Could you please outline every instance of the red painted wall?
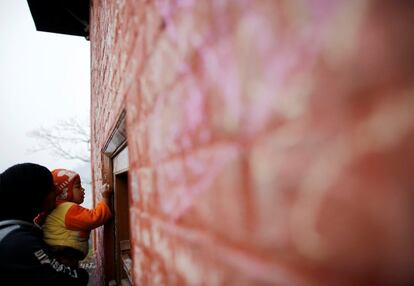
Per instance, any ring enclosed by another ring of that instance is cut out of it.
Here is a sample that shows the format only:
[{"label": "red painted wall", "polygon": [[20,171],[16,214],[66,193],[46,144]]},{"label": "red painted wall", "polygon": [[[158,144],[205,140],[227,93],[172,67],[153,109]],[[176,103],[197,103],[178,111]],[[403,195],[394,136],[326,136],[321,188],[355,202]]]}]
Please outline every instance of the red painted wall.
[{"label": "red painted wall", "polygon": [[[136,285],[407,285],[414,283],[414,218],[414,80],[414,1],[327,0],[289,1],[218,0],[200,1],[191,0],[103,1],[93,0],[91,13],[93,164],[95,189],[102,183],[102,148],[122,111],[126,110],[130,169],[129,173],[130,211],[134,266],[133,277]],[[100,261],[103,257],[101,229],[97,234],[98,274],[102,271]]]}]

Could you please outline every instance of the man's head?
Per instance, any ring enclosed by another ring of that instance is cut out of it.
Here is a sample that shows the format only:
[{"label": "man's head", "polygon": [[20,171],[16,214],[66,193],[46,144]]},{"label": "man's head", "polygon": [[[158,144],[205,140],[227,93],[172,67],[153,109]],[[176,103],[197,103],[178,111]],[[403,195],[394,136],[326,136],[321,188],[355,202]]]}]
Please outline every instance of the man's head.
[{"label": "man's head", "polygon": [[57,199],[62,200],[74,202],[79,204],[83,202],[84,198],[84,190],[81,184],[81,180],[79,174],[73,171],[68,170],[64,169],[57,169],[52,171],[53,178],[57,193]]},{"label": "man's head", "polygon": [[54,208],[55,189],[54,191],[52,174],[46,167],[31,163],[25,163],[12,166],[0,174],[0,219],[18,219],[30,221],[39,213],[44,210],[48,211]]}]

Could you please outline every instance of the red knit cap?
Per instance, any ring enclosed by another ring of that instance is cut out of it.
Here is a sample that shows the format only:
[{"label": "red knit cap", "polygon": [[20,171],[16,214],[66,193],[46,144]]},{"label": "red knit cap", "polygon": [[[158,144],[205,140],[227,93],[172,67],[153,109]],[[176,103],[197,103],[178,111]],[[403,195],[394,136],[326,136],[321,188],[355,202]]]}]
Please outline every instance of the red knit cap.
[{"label": "red knit cap", "polygon": [[63,169],[56,169],[52,171],[52,172],[55,188],[56,186],[56,198],[62,200],[71,201],[73,198],[73,186],[76,178],[80,179],[80,177],[78,173],[69,170]]}]

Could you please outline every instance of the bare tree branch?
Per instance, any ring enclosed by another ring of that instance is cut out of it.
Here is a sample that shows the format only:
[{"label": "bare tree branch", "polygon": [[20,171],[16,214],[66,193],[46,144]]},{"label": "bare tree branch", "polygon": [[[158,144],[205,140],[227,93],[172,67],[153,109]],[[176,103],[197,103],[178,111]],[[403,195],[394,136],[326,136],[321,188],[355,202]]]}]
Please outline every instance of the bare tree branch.
[{"label": "bare tree branch", "polygon": [[29,133],[28,136],[37,139],[39,143],[39,145],[29,150],[31,152],[35,152],[47,150],[62,158],[70,160],[77,160],[88,163],[90,162],[90,141],[89,126],[82,125],[78,120],[72,118],[64,121],[59,121],[53,126],[48,128],[42,127]]}]

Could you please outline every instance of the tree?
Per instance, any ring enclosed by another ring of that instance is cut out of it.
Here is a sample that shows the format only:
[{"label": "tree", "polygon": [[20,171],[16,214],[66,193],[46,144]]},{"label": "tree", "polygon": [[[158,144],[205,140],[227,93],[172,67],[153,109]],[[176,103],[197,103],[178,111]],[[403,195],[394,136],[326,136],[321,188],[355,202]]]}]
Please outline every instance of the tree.
[{"label": "tree", "polygon": [[58,121],[56,124],[50,127],[41,127],[30,132],[27,136],[34,138],[40,143],[37,146],[27,151],[31,152],[48,151],[63,159],[74,160],[81,162],[72,170],[79,173],[82,179],[82,186],[86,189],[84,206],[88,207],[92,207],[91,176],[90,151],[90,131],[89,124],[84,123],[79,120],[71,117],[70,119]]},{"label": "tree", "polygon": [[78,119],[71,118],[67,120],[59,121],[53,126],[49,128],[41,127],[38,129],[31,131],[28,136],[36,139],[39,141],[39,145],[31,149],[30,152],[35,152],[47,150],[62,158],[70,160],[78,160],[86,163],[90,163],[90,130],[88,124],[81,124]]}]

